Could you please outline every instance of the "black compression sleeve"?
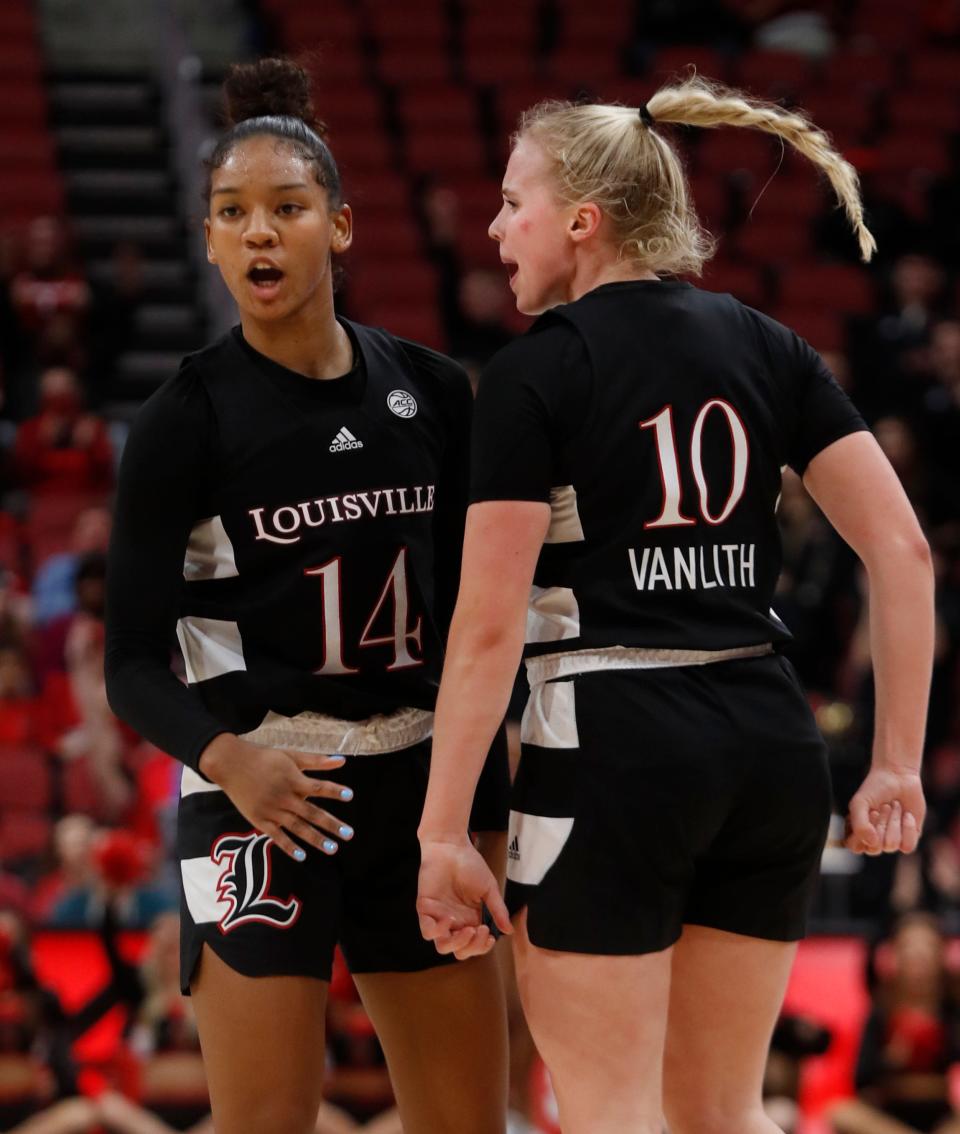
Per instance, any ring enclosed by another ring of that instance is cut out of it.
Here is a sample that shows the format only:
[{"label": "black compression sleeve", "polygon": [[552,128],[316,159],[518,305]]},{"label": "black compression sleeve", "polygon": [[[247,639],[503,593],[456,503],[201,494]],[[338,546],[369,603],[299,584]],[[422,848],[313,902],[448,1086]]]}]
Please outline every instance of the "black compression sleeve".
[{"label": "black compression sleeve", "polygon": [[205,745],[226,729],[207,711],[198,696],[179,681],[169,666],[179,612],[184,557],[191,527],[203,514],[203,480],[209,441],[211,409],[198,380],[187,367],[144,405],[130,433],[121,464],[108,568],[105,665],[108,698],[113,711],[152,743],[196,770]]}]

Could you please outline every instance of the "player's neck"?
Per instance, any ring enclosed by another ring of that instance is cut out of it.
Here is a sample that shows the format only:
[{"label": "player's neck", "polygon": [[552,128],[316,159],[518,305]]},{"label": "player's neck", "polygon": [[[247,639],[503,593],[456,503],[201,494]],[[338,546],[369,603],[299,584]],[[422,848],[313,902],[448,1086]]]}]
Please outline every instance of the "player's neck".
[{"label": "player's neck", "polygon": [[652,271],[643,269],[628,261],[611,260],[608,256],[594,257],[585,254],[579,261],[573,277],[569,285],[570,296],[567,302],[572,302],[601,286],[606,284],[636,280],[658,280],[657,275]]},{"label": "player's neck", "polygon": [[251,347],[273,361],[299,374],[321,380],[337,378],[347,373],[353,367],[353,349],[348,334],[335,320],[332,298],[318,310],[315,305],[296,312],[289,319],[267,322],[241,315],[241,324],[244,338]]}]

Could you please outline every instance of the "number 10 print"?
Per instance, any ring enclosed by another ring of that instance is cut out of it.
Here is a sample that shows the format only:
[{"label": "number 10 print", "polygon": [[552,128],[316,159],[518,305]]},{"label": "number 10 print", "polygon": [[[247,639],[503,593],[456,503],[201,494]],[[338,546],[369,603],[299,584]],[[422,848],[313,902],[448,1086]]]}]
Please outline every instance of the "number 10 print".
[{"label": "number 10 print", "polygon": [[[723,399],[712,399],[702,406],[694,422],[690,445],[690,459],[698,491],[700,516],[709,525],[721,525],[731,514],[744,494],[749,460],[749,448],[746,430],[736,410]],[[664,498],[660,516],[644,524],[644,529],[695,525],[697,521],[683,514],[681,507],[681,485],[678,453],[674,428],[672,406],[667,405],[655,416],[638,424],[641,429],[654,429]],[[732,480],[724,507],[715,515],[710,512],[709,493],[703,466],[702,439],[704,426],[711,410],[721,410],[729,430],[732,450]]]}]

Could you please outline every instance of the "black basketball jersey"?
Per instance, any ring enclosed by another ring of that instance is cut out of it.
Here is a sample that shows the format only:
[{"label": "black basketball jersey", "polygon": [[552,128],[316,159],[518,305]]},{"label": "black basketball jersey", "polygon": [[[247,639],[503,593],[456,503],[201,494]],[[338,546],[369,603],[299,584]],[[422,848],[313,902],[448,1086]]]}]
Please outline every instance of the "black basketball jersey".
[{"label": "black basketball jersey", "polygon": [[[442,644],[457,585],[467,487],[466,456],[472,400],[463,369],[437,353],[363,326],[346,323],[358,364],[350,374],[332,381],[311,380],[270,361],[247,346],[238,329],[185,360],[180,372],[146,403],[132,430],[123,459],[108,588],[108,687],[115,710],[154,742],[194,767],[209,740],[224,729],[241,734],[257,727],[269,711],[290,717],[306,709],[353,721],[404,707],[433,709],[442,660]],[[169,644],[175,624],[191,689],[185,690],[169,670]]]},{"label": "black basketball jersey", "polygon": [[815,352],[788,329],[728,296],[706,292],[680,281],[633,281],[601,286],[574,303],[551,310],[522,338],[499,354],[481,380],[475,417],[472,500],[545,500],[551,504],[552,519],[536,571],[528,615],[527,654],[616,647],[717,650],[787,641],[790,633],[771,608],[782,557],[775,514],[785,465],[801,472],[816,453],[841,436],[867,427]]}]

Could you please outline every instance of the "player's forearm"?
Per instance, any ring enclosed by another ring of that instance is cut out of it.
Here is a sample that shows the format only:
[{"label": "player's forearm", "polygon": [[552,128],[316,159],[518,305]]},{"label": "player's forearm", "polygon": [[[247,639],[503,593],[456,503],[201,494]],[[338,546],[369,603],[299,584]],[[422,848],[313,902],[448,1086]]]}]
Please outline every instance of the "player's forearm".
[{"label": "player's forearm", "polygon": [[907,534],[888,540],[874,558],[866,563],[869,579],[870,629],[876,698],[874,762],[901,771],[917,771],[921,763],[934,647],[934,583],[929,548],[920,534]]},{"label": "player's forearm", "polygon": [[421,838],[460,840],[465,836],[477,781],[492,740],[504,717],[522,648],[524,627],[523,611],[500,611],[495,619],[459,606],[453,622],[436,711],[430,779],[420,830]]}]

